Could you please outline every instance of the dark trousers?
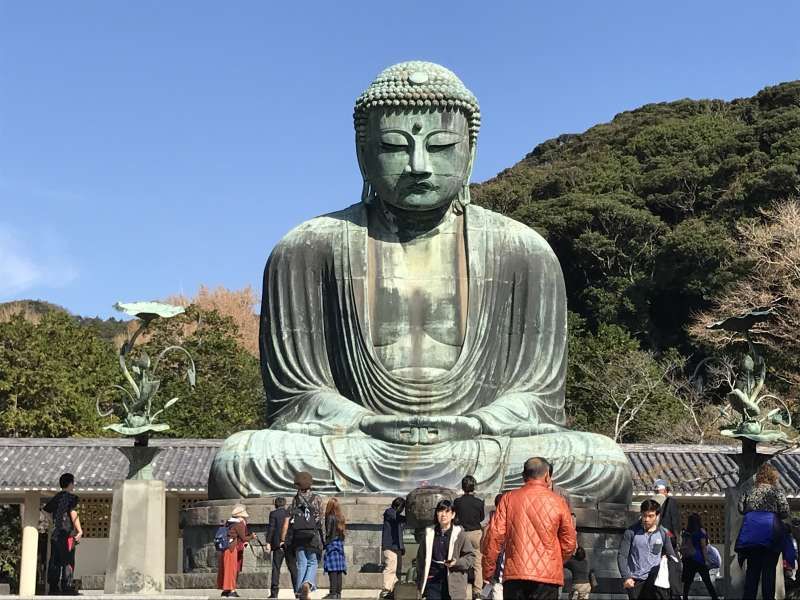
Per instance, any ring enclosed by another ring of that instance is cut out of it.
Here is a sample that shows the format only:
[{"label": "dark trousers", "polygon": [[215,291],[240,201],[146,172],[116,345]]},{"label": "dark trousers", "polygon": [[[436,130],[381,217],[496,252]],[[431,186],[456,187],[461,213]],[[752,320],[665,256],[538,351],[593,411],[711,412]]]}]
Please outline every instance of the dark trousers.
[{"label": "dark trousers", "polygon": [[328,575],[330,584],[329,587],[329,593],[341,596],[342,590],[343,572],[329,572]]},{"label": "dark trousers", "polygon": [[73,577],[75,562],[75,546],[68,550],[68,533],[55,531],[51,538],[51,554],[48,566],[48,580],[49,592],[51,595],[59,592],[64,593],[69,593],[73,591],[74,586],[73,581]]},{"label": "dark trousers", "polygon": [[[283,549],[275,548],[277,549],[272,550],[271,561],[271,578],[270,597],[277,597],[280,589],[280,571],[284,561],[285,553]],[[288,565],[288,559],[287,561],[287,567]]]},{"label": "dark trousers", "polygon": [[508,580],[503,582],[503,596],[504,600],[558,600],[559,585],[525,580]]},{"label": "dark trousers", "polygon": [[435,581],[428,581],[426,584],[424,597],[428,600],[450,600],[449,590],[446,577]]},{"label": "dark trousers", "polygon": [[717,600],[718,597],[715,588],[711,579],[708,567],[692,559],[683,559],[683,600],[688,600],[689,591],[696,574],[700,575],[712,600]]},{"label": "dark trousers", "polygon": [[296,549],[287,546],[284,555],[286,565],[290,575],[293,590],[296,589],[297,570],[296,553]]},{"label": "dark trousers", "polygon": [[658,571],[657,567],[650,574],[646,580],[635,580],[634,588],[629,588],[625,590],[630,600],[668,600],[671,595],[670,590],[659,588],[655,586],[655,581]]},{"label": "dark trousers", "polygon": [[761,584],[762,600],[775,600],[776,576],[776,569],[780,554],[775,552],[770,551],[765,548],[749,550],[746,559],[746,567],[744,593],[745,598],[757,598],[759,580]]}]

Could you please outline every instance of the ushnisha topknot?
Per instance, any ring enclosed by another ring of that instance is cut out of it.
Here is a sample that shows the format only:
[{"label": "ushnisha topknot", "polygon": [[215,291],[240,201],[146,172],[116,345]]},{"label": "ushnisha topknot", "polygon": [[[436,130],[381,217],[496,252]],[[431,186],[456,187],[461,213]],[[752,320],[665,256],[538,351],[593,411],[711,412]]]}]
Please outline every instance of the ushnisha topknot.
[{"label": "ushnisha topknot", "polygon": [[409,61],[396,64],[382,71],[364,92],[355,100],[354,123],[359,141],[363,142],[366,129],[367,111],[376,107],[395,107],[399,108],[459,110],[465,114],[469,122],[470,141],[475,144],[480,126],[480,111],[478,101],[474,95],[452,71],[435,63],[420,61]]}]

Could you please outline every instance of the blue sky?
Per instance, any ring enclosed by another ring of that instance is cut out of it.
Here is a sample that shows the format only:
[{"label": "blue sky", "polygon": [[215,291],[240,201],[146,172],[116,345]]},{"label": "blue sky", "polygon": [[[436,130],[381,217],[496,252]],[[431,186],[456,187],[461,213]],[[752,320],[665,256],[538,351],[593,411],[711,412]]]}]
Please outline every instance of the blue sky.
[{"label": "blue sky", "polygon": [[792,2],[501,2],[346,2],[57,1],[0,0],[0,300],[41,297],[80,314],[110,316],[114,301],[161,298],[174,293],[194,293],[200,284],[259,288],[262,269],[271,247],[292,227],[313,216],[351,204],[359,198],[361,183],[354,155],[351,115],[354,99],[382,68],[405,59],[438,61],[456,72],[480,99],[483,120],[473,181],[482,181],[517,162],[538,143],[564,132],[578,132],[645,103],[685,98],[731,98],[749,96],[767,85],[800,78],[800,4]]}]

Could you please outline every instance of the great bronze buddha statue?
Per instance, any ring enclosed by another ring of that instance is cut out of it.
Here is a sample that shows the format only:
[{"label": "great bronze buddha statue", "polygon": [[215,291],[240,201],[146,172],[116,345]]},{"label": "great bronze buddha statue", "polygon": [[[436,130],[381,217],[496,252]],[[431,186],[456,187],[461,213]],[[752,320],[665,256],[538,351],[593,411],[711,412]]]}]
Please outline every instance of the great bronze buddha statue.
[{"label": "great bronze buddha statue", "polygon": [[262,371],[267,395],[268,430],[240,432],[228,438],[214,460],[208,489],[211,498],[235,498],[289,491],[296,471],[311,471],[318,491],[403,493],[424,484],[456,487],[463,476],[472,473],[482,490],[501,490],[519,485],[523,461],[533,456],[547,457],[554,465],[554,482],[572,494],[602,501],[628,501],[632,490],[628,464],[622,450],[607,437],[565,429],[564,397],[567,350],[567,311],[563,277],[557,258],[545,240],[533,230],[509,218],[470,204],[469,183],[481,119],[476,98],[452,72],[436,64],[415,61],[397,64],[383,71],[356,102],[354,117],[358,160],[364,180],[361,202],[337,212],[309,220],[287,234],[274,249],[265,268],[260,338]]}]

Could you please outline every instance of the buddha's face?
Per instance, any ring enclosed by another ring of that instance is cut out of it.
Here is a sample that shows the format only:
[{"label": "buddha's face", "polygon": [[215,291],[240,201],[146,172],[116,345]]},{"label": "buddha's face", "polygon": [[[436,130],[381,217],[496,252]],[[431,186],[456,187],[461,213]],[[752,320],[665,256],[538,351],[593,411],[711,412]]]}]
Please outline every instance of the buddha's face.
[{"label": "buddha's face", "polygon": [[371,110],[368,117],[365,145],[362,158],[368,180],[383,202],[404,210],[421,211],[432,210],[452,203],[468,178],[470,166],[470,147],[467,118],[460,111],[427,111]]}]

